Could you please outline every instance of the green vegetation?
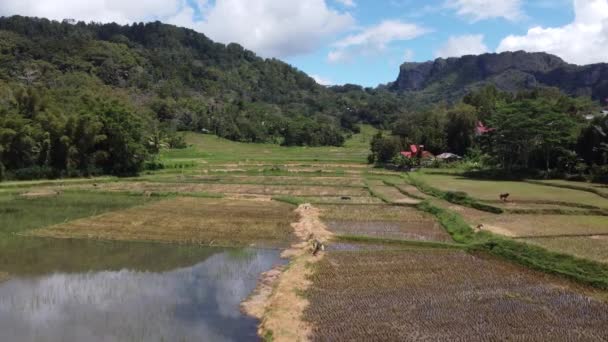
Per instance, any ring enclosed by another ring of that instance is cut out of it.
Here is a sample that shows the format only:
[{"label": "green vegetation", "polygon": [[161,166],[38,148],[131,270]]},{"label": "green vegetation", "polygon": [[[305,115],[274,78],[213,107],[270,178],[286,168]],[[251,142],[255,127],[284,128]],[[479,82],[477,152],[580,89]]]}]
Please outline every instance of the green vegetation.
[{"label": "green vegetation", "polygon": [[471,175],[489,177],[496,179],[515,178],[524,176],[545,177],[575,177],[601,180],[607,173],[608,147],[608,117],[600,115],[589,121],[587,115],[599,114],[599,106],[588,99],[570,97],[553,88],[543,88],[515,93],[500,92],[493,85],[470,92],[459,102],[450,106],[440,105],[424,110],[413,111],[398,116],[392,128],[392,136],[378,134],[372,141],[368,162],[380,165],[391,164],[396,167],[407,169],[420,165],[451,166],[436,160],[432,161],[420,153],[412,158],[400,156],[399,151],[409,151],[409,145],[423,146],[425,150],[434,154],[449,152],[466,157],[461,164],[473,171]]},{"label": "green vegetation", "polygon": [[480,201],[499,202],[499,194],[504,193],[510,193],[510,201],[517,202],[550,203],[559,204],[576,207],[582,205],[587,206],[587,208],[608,208],[608,200],[594,194],[587,192],[564,188],[553,187],[516,181],[508,181],[481,179],[477,179],[455,174],[439,174],[432,172],[425,171],[417,173],[410,174],[409,178],[418,185],[430,185],[434,188],[440,189],[443,192],[462,192]]},{"label": "green vegetation", "polygon": [[440,198],[452,203],[468,206],[475,209],[492,213],[499,214],[504,213],[503,209],[486,204],[481,203],[475,199],[468,196],[465,192],[459,191],[443,191],[431,186],[417,178],[418,177],[411,174],[407,176],[411,184],[416,186],[418,189],[427,194],[435,197]]},{"label": "green vegetation", "polygon": [[[364,162],[368,152],[370,138],[377,131],[369,125],[363,125],[358,133],[347,139],[343,147],[284,147],[273,144],[250,144],[230,141],[216,136],[190,133],[185,135],[185,139],[190,147],[182,149],[165,150],[161,152],[161,161],[166,162],[173,160],[186,161],[198,160],[202,157],[209,163],[234,162],[251,162],[256,161],[270,164],[275,163],[274,168],[278,171],[282,170],[282,163],[291,162],[325,162],[332,163],[345,162],[360,163]],[[272,172],[272,166],[267,169]]]},{"label": "green vegetation", "polygon": [[122,209],[150,202],[151,199],[140,196],[130,196],[126,194],[114,194],[78,191],[80,192],[64,192],[58,195],[34,197],[25,197],[18,194],[0,194],[0,233],[17,233],[61,223],[84,217],[101,214],[105,212]]}]

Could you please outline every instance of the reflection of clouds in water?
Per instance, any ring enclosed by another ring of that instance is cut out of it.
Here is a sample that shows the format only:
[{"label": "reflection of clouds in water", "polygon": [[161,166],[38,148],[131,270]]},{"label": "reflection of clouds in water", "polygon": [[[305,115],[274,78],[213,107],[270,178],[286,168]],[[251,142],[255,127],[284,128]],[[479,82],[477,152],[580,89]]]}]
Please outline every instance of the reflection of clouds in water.
[{"label": "reflection of clouds in water", "polygon": [[196,266],[162,273],[133,272],[129,271],[88,273],[75,275],[57,274],[35,279],[14,279],[0,285],[0,341],[79,341],[158,340],[163,337],[167,340],[208,340],[219,341],[241,339],[248,336],[255,336],[255,321],[240,315],[239,304],[254,288],[260,273],[271,268],[278,258],[278,253],[274,251],[249,251],[237,257],[226,252],[215,254]]}]

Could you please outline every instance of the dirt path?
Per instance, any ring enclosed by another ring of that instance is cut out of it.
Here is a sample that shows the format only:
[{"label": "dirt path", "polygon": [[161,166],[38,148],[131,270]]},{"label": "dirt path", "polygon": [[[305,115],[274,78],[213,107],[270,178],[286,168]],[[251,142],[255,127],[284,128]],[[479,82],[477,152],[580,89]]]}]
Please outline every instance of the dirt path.
[{"label": "dirt path", "polygon": [[319,218],[320,210],[308,204],[302,204],[295,210],[300,219],[291,225],[300,241],[282,253],[282,257],[292,259],[287,267],[278,267],[264,273],[258,286],[253,295],[242,304],[243,311],[252,316],[262,320],[258,332],[261,337],[272,337],[272,341],[309,341],[312,331],[311,326],[302,319],[304,311],[310,303],[300,294],[312,285],[308,278],[311,272],[310,265],[319,262],[324,256],[324,252],[319,252],[316,256],[312,256],[312,246],[311,241],[315,239],[323,243],[327,242],[332,235]]},{"label": "dirt path", "polygon": [[10,278],[8,273],[4,272],[0,272],[0,284],[4,282],[5,281],[6,281]]}]

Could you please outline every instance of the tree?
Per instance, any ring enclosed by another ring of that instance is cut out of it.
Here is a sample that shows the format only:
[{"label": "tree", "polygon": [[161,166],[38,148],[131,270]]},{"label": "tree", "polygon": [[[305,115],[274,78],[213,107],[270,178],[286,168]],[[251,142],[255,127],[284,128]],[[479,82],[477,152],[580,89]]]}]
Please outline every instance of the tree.
[{"label": "tree", "polygon": [[447,111],[447,120],[445,128],[446,142],[448,151],[456,154],[463,155],[473,144],[474,137],[477,120],[477,115],[475,107],[462,103],[461,103]]}]

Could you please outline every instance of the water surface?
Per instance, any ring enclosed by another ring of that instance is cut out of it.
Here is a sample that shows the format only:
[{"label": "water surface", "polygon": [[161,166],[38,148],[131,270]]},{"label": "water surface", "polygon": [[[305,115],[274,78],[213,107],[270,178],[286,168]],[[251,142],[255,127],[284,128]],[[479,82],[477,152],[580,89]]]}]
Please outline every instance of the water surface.
[{"label": "water surface", "polygon": [[[0,341],[243,341],[256,340],[257,320],[244,316],[239,309],[240,302],[248,296],[255,287],[260,274],[280,262],[278,251],[271,250],[180,247],[166,245],[43,240],[30,240],[38,247],[45,246],[48,257],[43,263],[40,259],[46,254],[38,248],[34,255],[17,260],[10,250],[0,251],[0,271],[9,272],[10,280],[0,284]],[[27,251],[28,240],[17,242]]]}]

